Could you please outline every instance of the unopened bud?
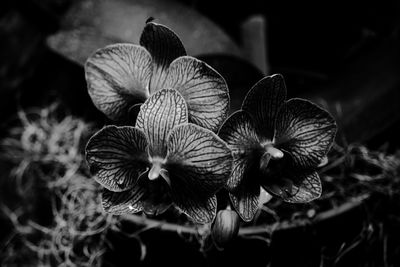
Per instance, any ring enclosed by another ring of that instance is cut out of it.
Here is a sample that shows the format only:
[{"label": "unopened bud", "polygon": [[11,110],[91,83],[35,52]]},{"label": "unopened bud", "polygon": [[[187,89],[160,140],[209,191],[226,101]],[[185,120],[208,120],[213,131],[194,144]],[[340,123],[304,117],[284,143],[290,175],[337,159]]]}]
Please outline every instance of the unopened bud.
[{"label": "unopened bud", "polygon": [[228,243],[235,238],[238,234],[240,223],[240,219],[238,214],[234,210],[227,209],[223,210],[220,210],[217,214],[214,224],[212,228],[212,236],[215,243],[218,247],[222,247]]}]

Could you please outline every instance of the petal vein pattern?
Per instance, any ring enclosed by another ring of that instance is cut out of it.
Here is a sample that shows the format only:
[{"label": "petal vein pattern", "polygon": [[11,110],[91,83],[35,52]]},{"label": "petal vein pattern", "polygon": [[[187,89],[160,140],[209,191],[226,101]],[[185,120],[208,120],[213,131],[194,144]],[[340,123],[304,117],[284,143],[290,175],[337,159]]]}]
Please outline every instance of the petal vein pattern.
[{"label": "petal vein pattern", "polygon": [[163,89],[152,95],[141,107],[136,122],[136,127],[144,132],[149,141],[149,153],[151,157],[157,156],[163,158],[165,158],[167,151],[167,137],[170,131],[176,126],[187,122],[188,119],[187,108],[184,98],[180,95],[178,91],[171,89]]}]

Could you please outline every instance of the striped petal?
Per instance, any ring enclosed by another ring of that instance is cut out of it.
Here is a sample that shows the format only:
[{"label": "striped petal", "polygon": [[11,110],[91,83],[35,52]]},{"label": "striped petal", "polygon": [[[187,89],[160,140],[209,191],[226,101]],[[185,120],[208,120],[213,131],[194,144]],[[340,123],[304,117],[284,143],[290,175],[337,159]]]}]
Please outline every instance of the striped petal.
[{"label": "striped petal", "polygon": [[102,202],[104,210],[110,213],[116,214],[135,213],[142,211],[149,215],[158,215],[163,213],[171,206],[172,202],[168,186],[163,179],[158,179],[151,181],[147,179],[147,172],[140,177],[138,182],[132,189],[122,192],[113,192],[108,190],[104,190],[102,196]]},{"label": "striped petal", "polygon": [[172,61],[181,56],[186,55],[186,52],[178,36],[170,29],[162,25],[152,22],[148,22],[145,27],[140,38],[140,44],[149,51],[153,60],[153,74],[150,83],[150,92],[151,94],[161,89],[166,88],[164,84],[167,77],[167,70]]},{"label": "striped petal", "polygon": [[131,44],[114,44],[98,50],[87,59],[85,66],[85,72],[89,95],[96,107],[112,120],[118,120],[125,117],[127,112],[131,105],[141,101],[142,102],[149,96],[148,87],[152,69],[150,54],[142,47]]},{"label": "striped petal", "polygon": [[238,213],[241,218],[246,222],[248,222],[252,220],[258,209],[259,204],[260,192],[260,186],[256,171],[252,172],[248,170],[245,175],[247,176],[240,184],[235,190],[229,192],[230,199],[233,206]]},{"label": "striped petal", "polygon": [[[197,222],[202,223],[208,222],[215,217],[214,194],[224,186],[232,170],[232,162],[233,160],[231,152],[227,145],[219,137],[209,130],[205,129],[193,124],[184,124],[173,129],[169,137],[168,144],[167,170],[170,173],[172,197],[177,206],[190,217]],[[205,218],[204,214],[209,214]]]},{"label": "striped petal", "polygon": [[171,63],[169,70],[167,81],[165,85],[166,88],[172,88],[178,90],[186,100],[188,107],[190,121],[201,126],[216,132],[222,123],[226,119],[229,109],[229,96],[227,84],[221,75],[207,64],[195,58],[187,56],[183,56],[178,58]]},{"label": "striped petal", "polygon": [[109,190],[117,192],[124,191],[132,188],[137,181],[139,176],[149,168],[148,156],[146,151],[147,147],[147,141],[144,133],[134,127],[126,126],[121,127],[113,126],[106,126],[94,135],[90,139],[86,147],[86,157],[87,161],[96,181]]},{"label": "striped petal", "polygon": [[[201,224],[211,223],[215,219],[216,215],[217,207],[217,199],[215,195],[205,199],[188,198],[188,195],[175,194],[174,200],[175,204],[178,209],[189,217],[194,223]],[[174,193],[179,193],[178,191]]]},{"label": "striped petal", "polygon": [[283,105],[277,116],[276,125],[276,133],[274,139],[276,146],[290,154],[294,161],[295,166],[303,168],[314,168],[318,166],[329,150],[334,140],[336,129],[335,121],[329,113],[310,102],[302,99],[291,99]]},{"label": "striped petal", "polygon": [[261,147],[260,142],[256,133],[256,129],[253,121],[249,114],[244,111],[237,111],[228,118],[221,127],[218,135],[226,142],[233,153],[234,162],[233,163],[233,171],[227,183],[227,188],[230,190],[234,190],[243,179],[245,173],[252,163],[257,161],[256,156],[259,149]]},{"label": "striped petal", "polygon": [[267,183],[262,184],[265,190],[274,195],[283,199],[284,201],[292,203],[306,203],[316,199],[321,196],[322,188],[320,179],[318,173],[314,171],[282,171],[284,172],[275,173],[270,175]]},{"label": "striped petal", "polygon": [[164,158],[167,152],[167,137],[170,131],[176,126],[183,123],[186,123],[188,119],[187,108],[185,101],[178,91],[171,89],[163,89],[154,94],[141,106],[136,122],[136,127],[144,132],[148,139],[149,143],[149,152],[152,157],[157,156]]},{"label": "striped petal", "polygon": [[102,196],[102,204],[103,208],[106,212],[118,215],[131,213],[135,213],[139,212],[143,210],[140,200],[143,197],[145,190],[141,187],[137,185],[131,189],[126,191],[120,192],[116,192],[110,191],[106,189],[103,189]]},{"label": "striped petal", "polygon": [[262,79],[253,86],[246,96],[242,105],[242,109],[250,113],[253,117],[260,134],[261,135],[268,140],[272,140],[274,133],[276,115],[277,115],[279,109],[286,99],[286,88],[283,76],[276,74],[275,75],[269,76]]}]

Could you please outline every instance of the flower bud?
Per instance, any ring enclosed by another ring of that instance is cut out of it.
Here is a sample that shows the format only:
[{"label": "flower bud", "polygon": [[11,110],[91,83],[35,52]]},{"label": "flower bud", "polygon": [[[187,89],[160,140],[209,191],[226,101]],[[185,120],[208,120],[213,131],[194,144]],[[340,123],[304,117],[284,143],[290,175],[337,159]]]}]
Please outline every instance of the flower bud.
[{"label": "flower bud", "polygon": [[212,228],[212,236],[214,241],[217,246],[222,247],[236,237],[238,233],[240,224],[240,219],[238,214],[235,211],[228,209],[218,211],[214,224]]}]

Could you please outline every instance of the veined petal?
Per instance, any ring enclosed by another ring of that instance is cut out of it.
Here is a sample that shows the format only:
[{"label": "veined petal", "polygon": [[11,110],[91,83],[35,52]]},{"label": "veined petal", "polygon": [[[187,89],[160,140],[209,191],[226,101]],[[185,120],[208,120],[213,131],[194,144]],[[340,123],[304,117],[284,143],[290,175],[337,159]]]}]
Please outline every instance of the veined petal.
[{"label": "veined petal", "polygon": [[167,77],[167,71],[170,63],[178,57],[186,55],[186,52],[178,36],[170,29],[162,25],[152,22],[148,22],[145,27],[140,38],[140,44],[146,48],[150,53],[153,60],[153,74],[150,83],[150,92],[151,94],[161,89],[166,88],[164,84]]},{"label": "veined petal", "polygon": [[170,175],[172,196],[173,200],[179,209],[186,214],[197,223],[206,223],[210,222],[215,218],[216,212],[216,200],[215,193],[224,186],[232,170],[232,154],[226,143],[211,131],[193,124],[184,124],[174,128],[169,137],[168,147],[167,166]]},{"label": "veined petal", "polygon": [[279,109],[286,99],[286,87],[283,76],[279,74],[274,75],[265,77],[255,84],[248,93],[245,98],[242,105],[242,109],[246,111],[252,115],[260,135],[271,141],[274,135],[275,121]]},{"label": "veined petal", "polygon": [[136,127],[144,132],[148,139],[149,143],[149,152],[151,156],[157,156],[164,158],[167,152],[167,137],[172,128],[180,124],[185,123],[188,121],[187,107],[184,99],[178,91],[171,89],[163,89],[153,94],[141,107],[136,122]]},{"label": "veined petal", "polygon": [[318,198],[321,196],[322,190],[321,181],[317,172],[313,172],[300,174],[293,184],[292,191],[289,198],[285,199],[285,201],[295,203],[302,203],[309,202]]},{"label": "veined petal", "polygon": [[106,126],[91,137],[86,147],[86,158],[92,172],[96,181],[109,190],[117,192],[130,189],[137,181],[139,176],[149,168],[148,157],[146,151],[148,144],[144,133],[134,127],[126,126],[121,127],[113,126]]},{"label": "veined petal", "polygon": [[114,44],[98,50],[87,59],[85,66],[85,72],[88,89],[89,94],[95,106],[111,119],[116,120],[125,116],[127,111],[131,105],[140,101],[144,101],[149,95],[148,89],[152,68],[150,54],[142,47],[131,44]]},{"label": "veined petal", "polygon": [[[286,172],[276,173],[277,177],[270,177],[271,179],[268,184],[263,184],[264,189],[276,196],[281,197],[284,201],[294,203],[304,203],[309,202],[318,198],[321,196],[322,188],[320,179],[318,173],[314,171],[299,171],[297,172]],[[275,184],[270,181],[276,181]]]},{"label": "veined petal", "polygon": [[308,101],[301,99],[291,99],[283,105],[277,116],[276,125],[276,133],[274,139],[276,146],[290,154],[294,160],[295,166],[303,168],[314,168],[318,166],[331,147],[336,133],[336,125],[334,120],[328,112]]},{"label": "veined petal", "polygon": [[172,88],[178,90],[185,99],[188,106],[189,116],[189,121],[216,132],[221,124],[225,120],[229,110],[229,96],[227,84],[220,74],[207,64],[199,60],[189,56],[184,56],[176,59],[172,62],[169,68],[168,77],[164,88]]},{"label": "veined petal", "polygon": [[183,194],[187,194],[189,198],[192,194],[207,198],[214,194],[224,186],[232,170],[232,153],[225,142],[215,134],[209,130],[193,124],[184,124],[174,128],[169,136],[168,143],[167,169],[169,172],[171,180],[171,187],[187,188],[187,190],[181,190]]},{"label": "veined petal", "polygon": [[227,188],[230,190],[234,190],[242,180],[246,171],[255,159],[258,150],[261,146],[256,131],[254,123],[250,115],[244,111],[237,111],[230,116],[223,124],[218,134],[228,145],[232,151],[234,160],[232,173],[227,183]]},{"label": "veined petal", "polygon": [[173,198],[176,206],[179,210],[185,214],[194,222],[198,224],[203,224],[210,223],[214,220],[216,216],[217,206],[217,199],[215,195],[205,199],[199,199],[195,197],[191,197],[185,194],[180,194],[180,192],[173,191]]},{"label": "veined petal", "polygon": [[249,172],[245,174],[250,176],[248,178],[247,176],[235,190],[229,192],[230,199],[233,206],[243,220],[247,222],[251,221],[256,213],[259,207],[260,187],[259,181],[257,176],[254,176]]},{"label": "veined petal", "polygon": [[168,186],[162,179],[159,179],[151,181],[147,179],[147,172],[140,177],[138,182],[132,189],[122,192],[113,192],[108,190],[104,190],[102,196],[102,203],[105,211],[115,214],[134,213],[142,211],[149,215],[158,215],[163,213],[171,206],[172,202]]},{"label": "veined petal", "polygon": [[106,189],[103,189],[102,196],[102,204],[103,208],[106,212],[119,215],[124,214],[131,213],[135,213],[139,212],[143,210],[140,200],[143,196],[145,191],[141,186],[136,185],[131,189],[126,191],[120,192],[116,192],[110,191]]}]

